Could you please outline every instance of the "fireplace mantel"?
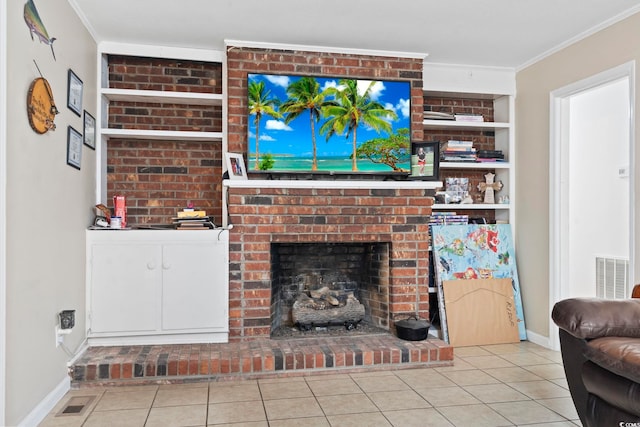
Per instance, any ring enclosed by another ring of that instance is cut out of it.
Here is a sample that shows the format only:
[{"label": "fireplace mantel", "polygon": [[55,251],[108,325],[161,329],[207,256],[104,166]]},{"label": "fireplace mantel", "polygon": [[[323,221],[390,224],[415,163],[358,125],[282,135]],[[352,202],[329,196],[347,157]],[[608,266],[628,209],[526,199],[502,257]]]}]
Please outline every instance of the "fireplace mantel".
[{"label": "fireplace mantel", "polygon": [[423,181],[419,180],[413,181],[367,181],[345,180],[260,180],[251,179],[253,180],[223,180],[223,186],[231,188],[282,188],[327,189],[419,189],[434,190],[442,187],[444,185],[439,181]]}]

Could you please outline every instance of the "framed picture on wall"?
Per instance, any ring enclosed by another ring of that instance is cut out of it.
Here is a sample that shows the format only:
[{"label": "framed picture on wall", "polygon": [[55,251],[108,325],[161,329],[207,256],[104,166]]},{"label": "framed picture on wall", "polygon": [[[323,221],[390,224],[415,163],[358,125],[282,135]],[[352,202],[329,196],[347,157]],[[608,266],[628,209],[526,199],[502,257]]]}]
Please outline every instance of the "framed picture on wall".
[{"label": "framed picture on wall", "polygon": [[410,165],[411,169],[410,178],[415,179],[436,181],[439,177],[439,141],[434,141],[430,142],[411,142],[411,158]]},{"label": "framed picture on wall", "polygon": [[80,170],[81,166],[81,159],[82,153],[83,139],[82,134],[76,130],[71,126],[68,126],[67,156],[67,164],[79,170]]},{"label": "framed picture on wall", "polygon": [[67,105],[69,109],[70,109],[79,116],[82,114],[83,84],[82,80],[70,69],[68,71],[68,82]]},{"label": "framed picture on wall", "polygon": [[247,174],[242,155],[237,153],[226,153],[226,162],[228,174],[230,179],[243,180],[247,180]]},{"label": "framed picture on wall", "polygon": [[89,113],[85,109],[84,114],[83,137],[84,146],[85,145],[95,150],[96,126],[96,121],[94,117]]}]

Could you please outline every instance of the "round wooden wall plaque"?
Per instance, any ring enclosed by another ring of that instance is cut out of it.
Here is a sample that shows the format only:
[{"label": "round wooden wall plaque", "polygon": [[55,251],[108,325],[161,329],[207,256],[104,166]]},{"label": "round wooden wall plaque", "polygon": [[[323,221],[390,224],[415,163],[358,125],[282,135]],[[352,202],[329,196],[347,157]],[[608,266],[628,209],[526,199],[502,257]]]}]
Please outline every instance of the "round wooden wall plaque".
[{"label": "round wooden wall plaque", "polygon": [[27,111],[30,125],[36,133],[43,134],[50,130],[55,130],[56,126],[54,122],[55,116],[59,112],[55,105],[50,85],[43,77],[35,79],[30,86],[27,97]]}]

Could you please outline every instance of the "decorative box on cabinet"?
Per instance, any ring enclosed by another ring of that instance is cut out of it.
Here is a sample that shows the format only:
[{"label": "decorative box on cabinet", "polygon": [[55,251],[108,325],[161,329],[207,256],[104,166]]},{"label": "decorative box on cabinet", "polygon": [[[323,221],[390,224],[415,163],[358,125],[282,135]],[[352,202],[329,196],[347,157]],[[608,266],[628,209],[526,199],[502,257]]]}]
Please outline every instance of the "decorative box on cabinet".
[{"label": "decorative box on cabinet", "polygon": [[87,230],[87,311],[88,339],[90,345],[106,345],[228,342],[228,231],[220,229],[207,231],[145,230]]}]

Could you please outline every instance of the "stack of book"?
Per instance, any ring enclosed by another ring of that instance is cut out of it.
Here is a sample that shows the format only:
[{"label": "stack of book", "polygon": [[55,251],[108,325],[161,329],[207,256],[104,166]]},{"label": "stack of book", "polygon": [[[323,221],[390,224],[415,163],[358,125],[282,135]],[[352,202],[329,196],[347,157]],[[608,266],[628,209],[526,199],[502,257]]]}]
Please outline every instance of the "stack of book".
[{"label": "stack of book", "polygon": [[478,150],[477,155],[477,162],[504,162],[504,155],[502,150]]},{"label": "stack of book", "polygon": [[215,228],[212,218],[206,215],[206,211],[191,209],[185,209],[177,213],[177,217],[173,217],[173,224],[177,230],[206,230]]},{"label": "stack of book", "polygon": [[441,156],[441,160],[447,162],[476,162],[477,158],[476,150],[473,146],[473,141],[467,141],[449,140]]},{"label": "stack of book", "polygon": [[464,225],[468,224],[469,219],[468,215],[459,215],[454,212],[433,212],[429,220],[429,225]]}]

